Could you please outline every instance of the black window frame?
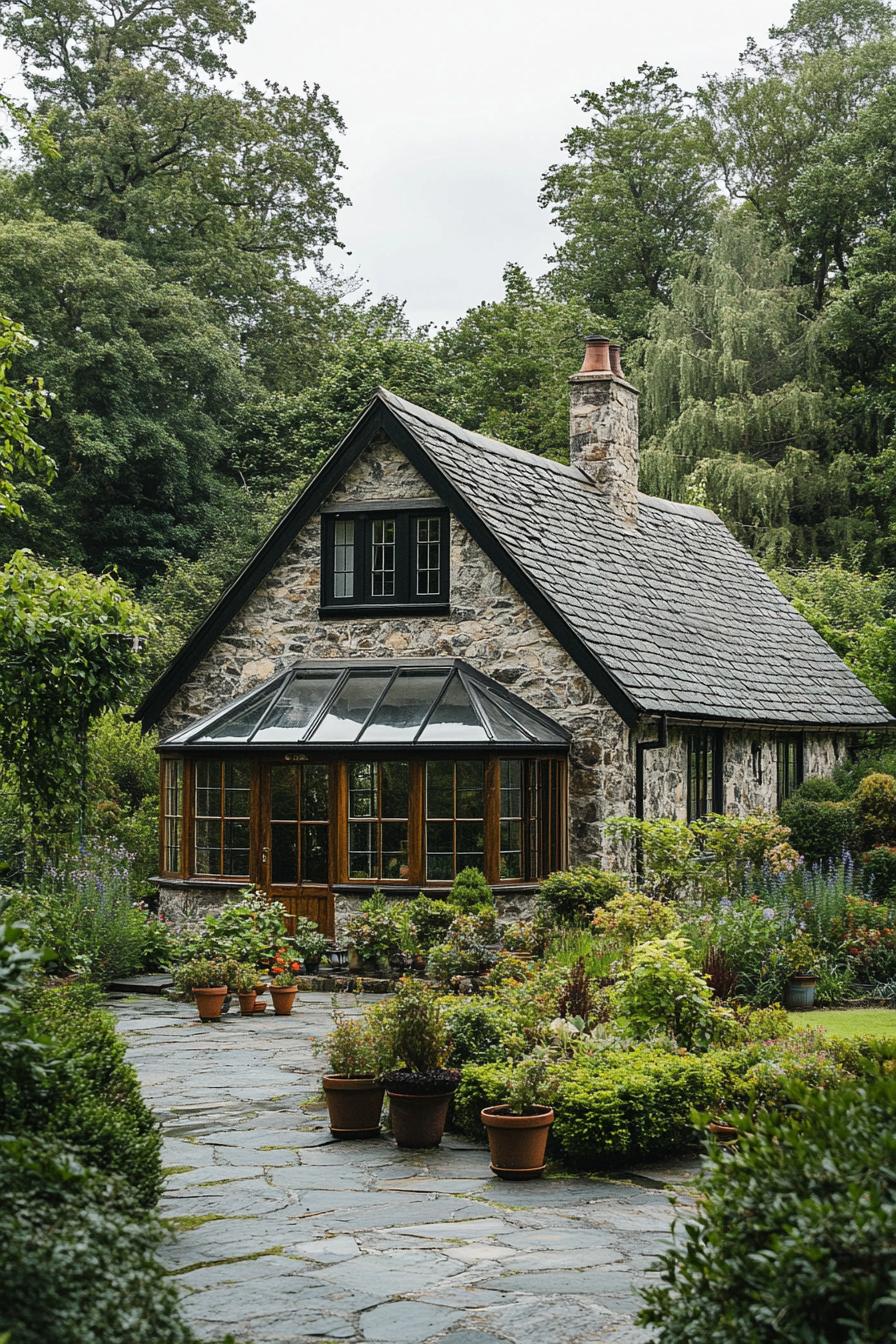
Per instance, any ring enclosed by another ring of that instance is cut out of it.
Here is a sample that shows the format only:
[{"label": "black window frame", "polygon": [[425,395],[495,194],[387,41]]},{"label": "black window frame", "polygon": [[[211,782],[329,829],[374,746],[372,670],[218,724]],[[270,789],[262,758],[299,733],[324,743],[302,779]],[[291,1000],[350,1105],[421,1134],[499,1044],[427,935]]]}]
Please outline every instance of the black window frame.
[{"label": "black window frame", "polygon": [[[688,823],[699,820],[711,814],[721,814],[724,810],[723,783],[723,760],[724,736],[721,729],[709,728],[699,728],[688,731],[686,742],[686,799]],[[696,789],[694,785],[695,775],[700,776]],[[696,762],[696,770],[691,768]]]},{"label": "black window frame", "polygon": [[[778,733],[775,739],[776,763],[776,805],[779,809],[782,804],[804,781],[805,759],[805,738],[803,733],[796,732]],[[792,772],[790,768],[789,748],[795,748]]]},{"label": "black window frame", "polygon": [[[393,506],[364,510],[351,509],[329,511],[321,515],[321,615],[387,615],[393,613],[448,611],[450,602],[450,523],[448,509],[429,507],[407,508],[398,503]],[[417,591],[417,523],[423,519],[439,519],[439,592],[422,594]],[[395,529],[395,574],[394,593],[387,595],[374,595],[372,577],[373,534],[375,522],[393,521]],[[352,596],[335,597],[335,534],[337,523],[354,523],[354,578]]]}]

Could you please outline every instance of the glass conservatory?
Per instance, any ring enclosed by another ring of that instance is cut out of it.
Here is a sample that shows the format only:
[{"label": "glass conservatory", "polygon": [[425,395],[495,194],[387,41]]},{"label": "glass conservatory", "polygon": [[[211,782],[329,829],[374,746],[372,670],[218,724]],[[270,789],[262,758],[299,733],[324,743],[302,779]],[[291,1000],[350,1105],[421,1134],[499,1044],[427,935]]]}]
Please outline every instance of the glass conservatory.
[{"label": "glass conservatory", "polygon": [[458,659],[391,662],[331,660],[297,665],[161,743],[161,881],[207,887],[258,884],[283,901],[291,912],[314,918],[325,932],[332,932],[332,893],[341,891],[365,894],[377,887],[408,893],[449,885],[460,868],[476,865],[494,886],[532,885],[565,862],[567,732],[553,720]]}]

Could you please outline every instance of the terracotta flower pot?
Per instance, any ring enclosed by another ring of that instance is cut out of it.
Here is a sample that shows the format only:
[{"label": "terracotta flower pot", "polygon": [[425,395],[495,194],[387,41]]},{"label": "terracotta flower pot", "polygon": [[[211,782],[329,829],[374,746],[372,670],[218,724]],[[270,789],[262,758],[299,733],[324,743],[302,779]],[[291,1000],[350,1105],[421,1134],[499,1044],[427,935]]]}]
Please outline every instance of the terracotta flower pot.
[{"label": "terracotta flower pot", "polygon": [[334,1075],[328,1075],[323,1077],[323,1086],[329,1114],[331,1134],[340,1139],[353,1139],[377,1136],[380,1131],[380,1121],[385,1087],[376,1083],[372,1076],[356,1078]]},{"label": "terracotta flower pot", "polygon": [[192,988],[191,990],[200,1018],[204,1021],[216,1020],[220,1018],[225,999],[228,993],[227,986],[206,988]]},{"label": "terracotta flower pot", "polygon": [[502,1179],[523,1180],[541,1177],[545,1168],[545,1154],[549,1131],[554,1119],[553,1109],[549,1107],[533,1107],[529,1114],[513,1115],[507,1105],[483,1108],[480,1117],[487,1131],[492,1171]]},{"label": "terracotta flower pot", "polygon": [[268,1005],[262,1000],[256,999],[253,1011],[254,1015],[264,1014],[267,1010]]},{"label": "terracotta flower pot", "polygon": [[389,1091],[391,1130],[397,1146],[404,1148],[428,1148],[438,1146],[441,1141],[453,1091],[436,1094],[411,1094]]},{"label": "terracotta flower pot", "polygon": [[738,1137],[738,1129],[734,1126],[722,1122],[712,1121],[707,1125],[707,1129],[710,1135],[719,1143],[726,1146],[729,1146],[737,1141]]},{"label": "terracotta flower pot", "polygon": [[248,1016],[253,1015],[255,1011],[256,999],[256,992],[254,989],[247,992],[238,992],[241,1015]]},{"label": "terracotta flower pot", "polygon": [[292,1010],[298,987],[283,987],[271,986],[270,990],[276,1015],[290,1015]]}]

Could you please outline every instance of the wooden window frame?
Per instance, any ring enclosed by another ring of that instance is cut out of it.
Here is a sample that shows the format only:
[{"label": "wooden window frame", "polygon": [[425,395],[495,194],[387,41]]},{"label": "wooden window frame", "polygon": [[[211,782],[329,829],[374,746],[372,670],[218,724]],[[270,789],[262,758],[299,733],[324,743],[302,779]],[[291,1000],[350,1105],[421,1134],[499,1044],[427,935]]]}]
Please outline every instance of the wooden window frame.
[{"label": "wooden window frame", "polygon": [[[345,782],[345,833],[339,847],[346,866],[346,881],[362,885],[404,885],[409,882],[412,869],[412,838],[414,810],[416,804],[414,778],[414,761],[401,757],[379,758],[372,756],[365,756],[344,763],[343,771]],[[408,766],[408,817],[398,817],[383,814],[382,767],[390,763],[403,764]],[[405,823],[407,834],[407,875],[391,878],[382,875],[382,826],[391,823]],[[374,825],[376,841],[376,865],[378,872],[370,876],[351,876],[351,852],[350,844],[352,823]],[[375,787],[376,811],[367,816],[357,816],[351,813],[351,766],[359,764],[373,765],[375,772]]]},{"label": "wooden window frame", "polygon": [[[713,813],[718,814],[724,812],[723,780],[723,759],[724,739],[722,730],[714,728],[697,728],[689,731],[686,737],[686,764],[687,822],[691,823]],[[695,773],[699,781],[695,789]]]},{"label": "wooden window frame", "polygon": [[[187,825],[187,761],[181,757],[160,757],[159,837],[160,847],[160,873],[167,877],[182,876],[188,869],[189,852],[186,845]],[[168,865],[169,849],[169,824],[174,821],[179,822],[180,831],[178,844],[179,860],[177,867]],[[170,791],[169,774],[173,767],[179,772],[179,812],[170,812],[169,807]]]},{"label": "wooden window frame", "polygon": [[[253,761],[254,774],[258,781],[257,795],[261,804],[250,828],[250,834],[259,836],[258,845],[261,855],[261,879],[264,885],[283,890],[306,888],[320,891],[329,887],[332,878],[333,802],[333,770],[330,762],[313,760],[293,761],[275,758],[268,760]],[[297,879],[296,883],[275,881],[273,874],[273,839],[275,826],[286,828],[291,826],[295,829],[297,848]],[[272,815],[271,771],[279,766],[297,771],[296,796],[296,817],[275,819]],[[327,774],[327,815],[323,818],[306,818],[304,814],[304,771],[309,766],[320,766]],[[307,879],[303,876],[305,848],[304,831],[313,828],[324,828],[327,833],[327,875],[323,880]]]},{"label": "wooden window frame", "polygon": [[[566,863],[568,803],[566,759],[560,755],[471,752],[448,756],[444,753],[411,753],[394,750],[344,756],[330,751],[301,761],[329,766],[329,805],[327,822],[297,822],[329,827],[327,883],[298,883],[318,890],[340,886],[367,888],[375,886],[441,891],[449,889],[453,879],[426,879],[426,829],[425,774],[427,761],[446,760],[456,767],[458,761],[482,761],[484,773],[484,874],[491,887],[534,885]],[[266,766],[290,761],[290,756],[273,753],[204,755],[162,757],[160,763],[160,873],[164,879],[179,879],[201,885],[245,885],[252,882],[282,888],[271,881],[268,829],[270,813]],[[393,819],[382,815],[381,765],[390,760],[406,762],[409,770],[407,876],[399,878],[352,878],[349,874],[349,782],[351,765],[360,759],[378,766],[378,817],[356,819],[379,823]],[[219,766],[219,849],[223,844],[223,824],[228,820],[246,820],[224,814],[223,773],[226,762],[238,762],[249,767],[249,874],[198,872],[195,862],[197,815],[195,809],[198,762],[214,760]],[[524,791],[523,870],[522,877],[500,877],[500,761],[515,758],[522,762]],[[165,869],[164,791],[168,762],[182,762],[181,869],[177,872]],[[539,779],[539,805],[534,810],[529,795],[533,770]],[[478,819],[451,817],[456,832],[456,823]],[[452,785],[456,808],[456,768]]]},{"label": "wooden window frame", "polygon": [[[779,809],[791,793],[803,783],[805,767],[805,734],[798,732],[778,733],[775,738],[776,766],[776,805]],[[791,771],[788,758],[790,749],[794,750],[793,770]]]},{"label": "wooden window frame", "polygon": [[[251,882],[254,869],[253,820],[256,809],[253,805],[257,794],[257,769],[253,760],[245,757],[224,756],[202,757],[202,764],[217,763],[219,770],[219,783],[218,788],[219,814],[199,813],[196,807],[196,794],[198,786],[197,761],[194,765],[192,787],[192,815],[190,865],[192,875],[201,879]],[[220,860],[220,872],[200,871],[197,860],[197,822],[217,820],[219,825],[218,849]],[[227,872],[224,861],[227,847],[225,843],[226,827],[229,822],[246,823],[248,831],[247,862],[247,873]],[[228,765],[242,765],[247,767],[249,774],[247,814],[238,816],[227,812],[225,807],[227,787],[225,771]]]},{"label": "wooden window frame", "polygon": [[[363,511],[351,510],[328,512],[321,515],[321,580],[320,613],[326,615],[378,614],[383,615],[421,611],[448,610],[450,599],[450,515],[446,509],[427,507],[406,508],[397,505]],[[439,585],[437,593],[418,592],[418,523],[423,520],[439,520]],[[394,524],[394,592],[375,595],[373,587],[374,528],[386,522]],[[351,596],[337,597],[335,593],[335,550],[337,525],[351,521],[354,527],[353,556],[354,561],[353,590]]]}]

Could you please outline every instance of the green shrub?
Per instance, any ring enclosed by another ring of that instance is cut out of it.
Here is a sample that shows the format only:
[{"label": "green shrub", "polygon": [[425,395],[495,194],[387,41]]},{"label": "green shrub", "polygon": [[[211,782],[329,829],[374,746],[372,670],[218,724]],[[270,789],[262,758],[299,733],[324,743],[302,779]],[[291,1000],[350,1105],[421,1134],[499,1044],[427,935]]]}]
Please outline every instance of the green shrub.
[{"label": "green shrub", "polygon": [[825,863],[839,859],[843,852],[853,847],[856,835],[856,809],[851,802],[808,798],[803,790],[820,782],[812,780],[781,804],[780,814],[782,822],[791,830],[790,842],[809,864]]},{"label": "green shrub", "polygon": [[443,942],[450,926],[457,913],[456,907],[447,901],[421,895],[409,903],[408,910],[410,919],[418,944],[422,951],[427,951],[437,943]]},{"label": "green shrub", "polygon": [[359,911],[349,919],[346,925],[345,935],[350,947],[354,949],[363,962],[375,962],[387,959],[401,947],[402,935],[400,915],[381,891],[376,891],[366,900],[361,902]]},{"label": "green shrub", "polygon": [[421,981],[405,977],[399,981],[395,994],[386,1004],[378,1006],[379,1010],[374,1019],[379,1029],[384,1031],[391,1041],[391,1054],[401,1067],[407,1070],[424,1073],[441,1068],[444,1064],[449,1042],[443,1006],[434,990]]},{"label": "green shrub", "polygon": [[865,893],[869,898],[879,902],[896,903],[896,846],[885,846],[881,845],[873,848],[862,856],[862,882]]},{"label": "green shrub", "polygon": [[663,937],[671,933],[680,923],[678,916],[671,905],[651,898],[643,894],[627,892],[613,898],[595,911],[591,926],[593,932],[598,938],[623,947],[629,947],[646,940]]},{"label": "green shrub", "polygon": [[810,1340],[819,1344],[885,1344],[896,1336],[896,1133],[891,1122],[896,1109],[896,1078],[889,1076],[823,1093],[806,1091],[785,1112],[751,1117],[735,1151],[710,1147],[700,1181],[696,1214],[686,1233],[660,1260],[661,1283],[646,1289],[641,1323],[655,1330],[656,1344],[803,1344]]},{"label": "green shrub", "polygon": [[706,1048],[713,1036],[711,991],[704,977],[688,961],[688,944],[678,933],[645,942],[635,946],[629,967],[620,980],[615,999],[616,1013],[620,1024],[635,1040],[644,1040],[662,1031],[686,1048]]},{"label": "green shrub", "polygon": [[457,873],[451,888],[450,902],[463,913],[473,913],[484,907],[495,906],[494,892],[479,868],[467,867]]},{"label": "green shrub", "polygon": [[8,1331],[15,1344],[177,1344],[191,1344],[194,1337],[180,1318],[177,1290],[154,1256],[163,1236],[157,1220],[133,1213],[133,1196],[126,1181],[91,1171],[60,1144],[33,1135],[0,1138],[0,1283],[0,1332]]},{"label": "green shrub", "polygon": [[101,983],[142,970],[147,957],[155,960],[159,943],[158,920],[148,912],[140,897],[141,885],[134,879],[131,854],[117,847],[98,844],[47,869],[33,890],[20,893],[16,899],[17,911],[30,924],[32,941],[45,950],[48,969],[61,973],[76,970]]},{"label": "green shrub", "polygon": [[799,798],[815,802],[824,801],[830,802],[845,801],[854,792],[854,788],[844,788],[843,783],[831,777],[825,776],[812,776],[807,779],[792,792],[789,799]]},{"label": "green shrub", "polygon": [[454,998],[446,1004],[444,1013],[449,1039],[448,1066],[458,1068],[471,1063],[484,1063],[507,1059],[514,1047],[519,1050],[522,1044],[522,1036],[514,1025],[512,1015],[498,1003],[481,997]]},{"label": "green shrub", "polygon": [[587,927],[596,908],[604,905],[625,891],[625,883],[621,877],[589,865],[583,865],[571,869],[551,874],[541,885],[537,903],[540,922],[550,927],[561,925]]},{"label": "green shrub", "polygon": [[883,773],[872,773],[863,778],[856,789],[855,802],[858,829],[862,848],[869,849],[875,846],[896,843],[896,777]]},{"label": "green shrub", "polygon": [[206,915],[199,930],[181,939],[178,959],[207,958],[252,963],[259,967],[265,966],[274,959],[279,948],[290,945],[286,924],[286,909],[280,901],[272,901],[262,892],[247,888],[237,898],[227,902],[219,912]]},{"label": "green shrub", "polygon": [[0,1076],[0,1133],[43,1136],[69,1145],[85,1163],[105,1174],[119,1176],[130,1186],[130,1201],[147,1209],[155,1204],[161,1188],[160,1140],[157,1123],[142,1098],[136,1073],[125,1061],[125,1045],[107,1012],[96,1006],[97,992],[88,987],[46,988],[39,986],[32,990],[22,1009],[30,1038],[43,1043],[39,1071],[31,1068],[28,1054]]}]

